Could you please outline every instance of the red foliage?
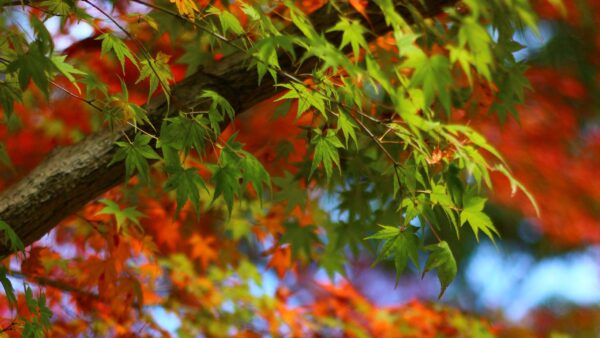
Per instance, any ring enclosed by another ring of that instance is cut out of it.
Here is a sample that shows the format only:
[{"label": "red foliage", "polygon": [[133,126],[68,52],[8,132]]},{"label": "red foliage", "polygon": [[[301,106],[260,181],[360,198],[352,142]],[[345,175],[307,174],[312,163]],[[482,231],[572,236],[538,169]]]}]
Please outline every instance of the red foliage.
[{"label": "red foliage", "polygon": [[600,224],[598,220],[600,207],[600,181],[596,179],[597,170],[600,166],[600,133],[594,128],[588,130],[583,121],[589,117],[591,112],[586,109],[587,95],[582,84],[572,77],[566,74],[547,69],[535,69],[527,73],[535,92],[519,110],[519,122],[510,119],[504,126],[499,128],[496,120],[481,124],[480,128],[505,157],[516,176],[533,194],[541,208],[541,218],[537,219],[534,210],[522,193],[512,198],[508,182],[498,175],[496,181],[493,197],[496,201],[520,210],[527,216],[532,218],[539,227],[555,241],[568,245],[575,245],[587,243],[600,243]]}]

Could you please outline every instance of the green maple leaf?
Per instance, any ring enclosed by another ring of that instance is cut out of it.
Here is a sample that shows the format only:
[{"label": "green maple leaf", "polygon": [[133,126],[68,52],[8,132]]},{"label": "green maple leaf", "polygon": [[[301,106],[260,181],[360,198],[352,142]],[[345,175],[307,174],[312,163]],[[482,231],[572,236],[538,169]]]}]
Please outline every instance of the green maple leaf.
[{"label": "green maple leaf", "polygon": [[479,241],[478,234],[480,230],[489,237],[494,242],[494,235],[499,236],[499,234],[488,215],[483,212],[483,210],[487,199],[480,197],[467,194],[463,198],[463,209],[460,214],[460,218],[461,226],[468,222],[476,237],[477,241]]},{"label": "green maple leaf", "polygon": [[370,82],[375,90],[375,94],[379,94],[378,85],[380,85],[386,92],[390,94],[394,93],[395,87],[390,80],[389,73],[383,70],[381,66],[377,60],[371,55],[366,55],[365,59]]},{"label": "green maple leaf", "polygon": [[52,62],[59,72],[65,76],[70,83],[74,85],[78,92],[81,93],[81,91],[74,76],[75,75],[85,75],[88,74],[75,68],[70,64],[65,61],[67,55],[56,55],[51,58]]},{"label": "green maple leaf", "polygon": [[278,50],[281,49],[285,51],[295,59],[295,54],[293,42],[293,37],[282,35],[273,35],[260,39],[252,48],[250,52],[256,60],[255,64],[258,75],[258,83],[260,84],[265,74],[268,72],[275,81],[277,81],[277,72],[280,68],[278,56]]},{"label": "green maple leaf", "polygon": [[9,247],[12,252],[24,250],[24,246],[22,242],[19,237],[10,225],[1,220],[0,221],[0,230],[3,234],[2,241],[4,245]]},{"label": "green maple leaf", "polygon": [[338,148],[344,148],[343,144],[340,141],[333,130],[328,130],[325,136],[321,135],[317,130],[317,134],[313,139],[313,144],[315,144],[314,158],[313,159],[309,177],[313,174],[318,165],[322,163],[326,174],[327,179],[330,179],[333,171],[333,163],[339,168],[340,167],[339,160],[339,155]]},{"label": "green maple leaf", "polygon": [[134,207],[130,207],[123,209],[116,203],[114,201],[107,199],[102,199],[98,201],[105,205],[103,209],[98,212],[98,214],[103,214],[112,215],[115,217],[117,224],[117,230],[121,229],[122,225],[124,225],[126,221],[129,221],[140,227],[139,218],[145,216]]},{"label": "green maple leaf", "polygon": [[339,31],[343,32],[342,36],[342,40],[340,44],[340,49],[342,49],[350,43],[355,58],[355,62],[359,61],[360,46],[361,47],[368,50],[368,44],[364,37],[366,30],[360,23],[360,21],[356,20],[349,20],[343,17],[342,17],[340,21],[333,27],[327,31]]},{"label": "green maple leaf", "polygon": [[235,15],[228,11],[223,11],[216,7],[212,6],[205,12],[218,16],[222,28],[222,32],[225,36],[230,30],[236,34],[240,35],[245,33],[244,29]]},{"label": "green maple leaf", "polygon": [[496,112],[500,119],[501,123],[505,122],[508,112],[518,121],[518,113],[516,109],[517,106],[524,101],[525,95],[525,90],[531,88],[528,78],[526,77],[524,73],[527,68],[527,65],[523,63],[514,62],[502,67],[504,71],[496,73],[494,81],[498,88],[496,97],[490,111]]},{"label": "green maple leaf", "polygon": [[2,265],[0,265],[0,283],[3,287],[5,292],[5,295],[8,301],[8,304],[11,309],[16,306],[17,306],[17,301],[16,294],[11,282],[10,281],[7,277],[7,272],[6,268]]},{"label": "green maple leaf", "polygon": [[297,118],[298,118],[312,107],[321,113],[327,119],[326,104],[325,106],[326,98],[322,94],[316,91],[312,91],[305,87],[305,85],[296,83],[291,83],[289,84],[280,84],[279,87],[287,88],[289,91],[275,101],[278,101],[288,99],[298,99]]},{"label": "green maple leaf", "polygon": [[57,16],[62,16],[66,17],[73,14],[75,10],[68,1],[56,0],[48,0],[40,3],[41,7],[47,7],[49,12]]},{"label": "green maple leaf", "polygon": [[176,193],[177,209],[176,207],[175,218],[188,199],[189,199],[197,213],[199,212],[200,195],[199,192],[200,188],[204,188],[208,192],[207,188],[204,181],[200,176],[195,168],[190,168],[186,169],[180,168],[172,175],[170,175],[165,185],[165,190],[170,191],[174,189]]},{"label": "green maple leaf", "polygon": [[451,104],[449,87],[452,83],[452,76],[450,70],[450,64],[448,59],[442,55],[435,55],[429,57],[420,51],[413,55],[405,62],[405,66],[416,69],[415,70],[410,82],[410,87],[422,87],[426,105],[430,105],[437,94],[442,105],[449,114]]},{"label": "green maple leaf", "polygon": [[[384,240],[381,250],[372,264],[371,267],[375,267],[377,264],[386,259],[392,254],[397,236],[399,236],[400,228],[394,227],[385,226],[379,225],[385,228],[374,235],[364,238],[367,239],[380,239]],[[396,233],[393,236],[392,233]]]},{"label": "green maple leaf", "polygon": [[125,160],[126,176],[129,177],[136,171],[138,172],[141,182],[145,184],[149,182],[149,168],[148,159],[160,159],[160,157],[149,144],[151,137],[144,134],[137,134],[133,142],[132,143],[124,142],[116,142],[116,145],[120,147],[109,165],[122,160]]},{"label": "green maple leaf", "polygon": [[256,159],[253,155],[249,153],[244,151],[243,153],[244,157],[240,160],[239,165],[242,172],[243,181],[244,185],[248,183],[252,184],[252,185],[258,196],[262,202],[263,192],[263,185],[267,185],[270,189],[270,176],[263,166],[261,162]]},{"label": "green maple leaf", "polygon": [[340,111],[338,115],[337,129],[342,131],[345,140],[346,148],[348,147],[348,142],[351,138],[358,149],[358,142],[356,132],[357,127],[355,123],[349,118],[345,112]]},{"label": "green maple leaf", "polygon": [[178,150],[182,150],[187,154],[192,147],[200,154],[204,153],[205,145],[206,141],[209,137],[207,128],[203,127],[197,119],[191,119],[179,116],[174,118],[167,119],[167,123],[161,128],[161,133],[160,140],[162,144],[172,147]]},{"label": "green maple leaf", "polygon": [[293,257],[298,257],[309,258],[313,242],[320,242],[316,234],[316,227],[312,225],[303,226],[299,225],[297,221],[293,220],[294,221],[288,221],[284,223],[285,231],[281,238],[281,243],[290,243]]},{"label": "green maple leaf", "polygon": [[445,185],[437,184],[432,185],[432,191],[430,195],[430,199],[432,204],[438,204],[445,208],[450,208],[455,207],[451,197],[448,193]]},{"label": "green maple leaf", "polygon": [[0,105],[4,112],[5,118],[8,119],[11,115],[13,111],[14,107],[14,102],[18,101],[18,102],[22,101],[22,93],[17,86],[0,80]]},{"label": "green maple leaf", "polygon": [[330,279],[330,280],[334,281],[335,273],[339,273],[345,276],[345,268],[347,261],[345,254],[341,251],[335,249],[333,245],[329,245],[322,254],[319,259],[319,264],[325,271]]},{"label": "green maple leaf", "polygon": [[230,216],[233,209],[234,196],[239,195],[241,189],[240,182],[241,174],[238,168],[231,164],[225,164],[222,166],[217,166],[213,173],[212,180],[215,185],[215,189],[213,197],[213,203],[219,196],[223,195],[223,199],[225,200]]},{"label": "green maple leaf", "polygon": [[446,241],[442,241],[436,244],[426,246],[425,249],[431,251],[425,264],[425,268],[423,272],[423,276],[427,272],[436,269],[438,278],[441,285],[441,289],[438,298],[442,297],[446,289],[455,277],[457,272],[457,265],[454,257]]},{"label": "green maple leaf", "polygon": [[52,311],[46,306],[46,296],[42,293],[36,298],[34,298],[32,289],[26,283],[24,287],[25,291],[25,299],[27,307],[30,313],[35,314],[32,318],[24,322],[22,337],[43,337],[45,331],[50,327],[50,319],[52,316]]},{"label": "green maple leaf", "polygon": [[394,238],[400,234],[400,228],[392,226],[380,225],[377,226],[383,228],[374,234],[365,238],[366,239],[372,239],[385,240]]},{"label": "green maple leaf", "polygon": [[419,243],[419,239],[411,228],[401,232],[396,238],[394,242],[394,264],[396,272],[396,276],[395,285],[397,286],[401,275],[407,266],[409,259],[419,270],[419,257],[418,253]]},{"label": "green maple leaf", "polygon": [[493,60],[491,48],[491,44],[492,40],[486,28],[473,17],[466,17],[460,25],[459,36],[459,44],[462,46],[468,45],[470,51],[469,55],[471,56],[470,60],[480,74],[489,81],[491,81],[491,76],[490,69],[493,65]]},{"label": "green maple leaf", "polygon": [[47,75],[52,73],[55,68],[54,64],[42,51],[43,47],[39,43],[35,42],[29,46],[29,50],[25,53],[19,56],[7,66],[7,72],[10,73],[18,70],[18,82],[21,89],[25,91],[31,79],[35,84],[47,97],[49,94],[49,85],[50,81]]},{"label": "green maple leaf", "polygon": [[413,228],[408,228],[404,230],[393,226],[379,225],[382,229],[372,235],[365,238],[366,239],[384,240],[382,248],[372,265],[372,267],[390,256],[393,256],[396,273],[396,285],[398,284],[400,276],[405,269],[410,259],[417,268],[419,267],[418,258],[418,254],[419,242],[418,238],[414,232]]},{"label": "green maple leaf", "polygon": [[197,97],[211,100],[211,103],[209,107],[208,114],[210,125],[215,134],[220,134],[220,122],[224,121],[225,116],[229,117],[232,121],[235,117],[235,110],[227,100],[218,93],[214,91],[210,90],[205,90]]},{"label": "green maple leaf", "polygon": [[155,58],[148,58],[140,62],[141,68],[139,77],[136,82],[136,84],[148,78],[149,80],[149,93],[148,98],[150,98],[160,85],[164,93],[168,104],[170,97],[170,89],[169,82],[173,80],[173,75],[169,63],[170,56],[162,52],[158,52]]},{"label": "green maple leaf", "polygon": [[295,206],[299,206],[303,210],[306,206],[307,196],[307,192],[305,189],[301,188],[293,175],[286,170],[283,177],[273,177],[273,183],[280,188],[273,196],[273,200],[276,202],[286,201],[286,213],[291,211]]},{"label": "green maple leaf", "polygon": [[129,59],[133,65],[139,68],[138,63],[133,54],[127,45],[120,39],[114,36],[110,33],[104,33],[96,38],[96,40],[101,40],[101,54],[107,54],[112,51],[116,57],[122,67],[123,73],[124,71],[125,59]]}]

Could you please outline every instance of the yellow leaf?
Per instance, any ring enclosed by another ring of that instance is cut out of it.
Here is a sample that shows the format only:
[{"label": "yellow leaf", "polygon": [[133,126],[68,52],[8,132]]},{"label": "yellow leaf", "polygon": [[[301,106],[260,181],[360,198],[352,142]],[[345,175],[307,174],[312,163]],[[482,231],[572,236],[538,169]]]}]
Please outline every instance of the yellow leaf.
[{"label": "yellow leaf", "polygon": [[175,3],[175,4],[180,15],[193,19],[196,12],[200,12],[196,4],[193,0],[170,0],[171,3]]}]

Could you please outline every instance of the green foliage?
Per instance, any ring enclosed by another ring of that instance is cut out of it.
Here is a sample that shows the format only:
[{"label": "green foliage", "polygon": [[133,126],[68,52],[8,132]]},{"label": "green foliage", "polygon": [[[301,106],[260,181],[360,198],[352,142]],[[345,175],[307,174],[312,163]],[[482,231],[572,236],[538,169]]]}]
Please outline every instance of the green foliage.
[{"label": "green foliage", "polygon": [[63,75],[75,86],[79,93],[81,93],[81,91],[74,76],[75,75],[85,75],[86,73],[75,68],[70,64],[65,62],[66,56],[60,56],[56,55],[51,58],[54,65],[61,74]]},{"label": "green foliage", "polygon": [[244,29],[237,18],[229,11],[223,11],[213,6],[212,6],[206,11],[209,13],[217,16],[220,22],[222,30],[222,34],[226,36],[229,31],[231,31],[236,34],[240,35],[245,33]]},{"label": "green foliage", "polygon": [[33,315],[31,319],[26,321],[23,328],[22,337],[30,337],[41,338],[45,337],[45,330],[51,326],[50,320],[52,316],[52,311],[48,308],[44,294],[40,294],[37,298],[33,296],[33,292],[29,286],[25,284],[25,299],[29,312]]},{"label": "green foliage", "polygon": [[121,229],[125,225],[127,221],[131,222],[139,227],[140,225],[139,218],[143,217],[143,214],[133,207],[130,207],[123,209],[116,203],[114,201],[106,199],[102,199],[98,201],[106,206],[97,213],[102,214],[112,215],[116,218],[117,230]]},{"label": "green foliage", "polygon": [[186,169],[178,168],[169,178],[165,184],[165,188],[167,191],[174,190],[176,191],[177,208],[175,214],[176,217],[187,200],[190,200],[196,212],[199,212],[200,204],[200,200],[199,189],[202,188],[207,189],[204,180],[201,178],[196,169],[192,168]]},{"label": "green foliage", "polygon": [[226,99],[216,92],[211,90],[204,90],[198,98],[204,99],[208,99],[211,103],[208,110],[208,117],[210,124],[210,126],[216,135],[220,134],[221,129],[220,125],[225,119],[227,116],[231,121],[235,116],[235,110],[231,105]]},{"label": "green foliage", "polygon": [[382,225],[378,225],[383,229],[364,239],[375,239],[384,241],[382,248],[377,258],[372,265],[374,265],[390,256],[394,256],[394,264],[396,271],[396,287],[400,277],[407,266],[409,259],[413,263],[415,267],[419,268],[419,253],[420,243],[418,238],[412,228],[401,228]]},{"label": "green foliage", "polygon": [[475,18],[471,17],[466,17],[461,24],[458,37],[459,39],[459,46],[462,48],[468,46],[470,53],[460,54],[465,58],[461,60],[461,65],[471,81],[471,75],[470,70],[464,63],[466,61],[473,65],[479,74],[489,81],[491,81],[491,68],[493,65],[493,58],[491,48],[491,38],[487,30],[483,26],[479,24]]},{"label": "green foliage", "polygon": [[286,170],[283,177],[275,177],[272,179],[275,185],[279,187],[278,191],[274,194],[273,199],[274,202],[286,202],[286,212],[290,211],[297,206],[303,209],[306,207],[307,199],[307,191],[300,186],[294,176]]},{"label": "green foliage", "polygon": [[67,1],[59,0],[47,0],[41,2],[40,5],[47,8],[49,11],[51,13],[58,16],[67,16],[71,14],[75,10],[72,6],[72,4]]},{"label": "green foliage", "polygon": [[10,281],[7,277],[7,272],[6,268],[2,265],[1,267],[0,265],[0,283],[2,284],[6,298],[7,298],[8,304],[11,308],[16,306],[17,305],[17,301],[16,294],[11,282]]},{"label": "green foliage", "polygon": [[165,119],[165,123],[161,129],[160,142],[163,146],[168,146],[180,151],[183,151],[187,155],[193,147],[199,154],[203,154],[205,150],[205,146],[210,139],[209,131],[206,127],[205,123],[201,117],[189,118],[182,116]]},{"label": "green foliage", "polygon": [[242,158],[239,163],[242,172],[243,184],[251,184],[261,201],[263,197],[263,186],[265,185],[270,188],[271,184],[270,174],[266,171],[261,162],[256,159],[253,155],[248,152],[242,151],[241,153],[243,157]]},{"label": "green foliage", "polygon": [[2,235],[1,239],[4,245],[8,247],[14,252],[24,250],[24,246],[22,242],[18,236],[12,228],[12,227],[5,222],[0,219],[0,231]]},{"label": "green foliage", "polygon": [[292,256],[306,259],[311,257],[311,249],[315,242],[320,242],[316,234],[316,227],[312,225],[303,226],[294,221],[284,222],[285,232],[281,238],[281,242],[290,244],[292,252]]},{"label": "green foliage", "polygon": [[298,99],[298,104],[297,117],[300,117],[303,113],[307,112],[311,108],[313,108],[320,112],[325,118],[327,113],[325,103],[326,99],[320,92],[312,91],[304,85],[296,83],[292,83],[290,84],[282,84],[278,86],[288,89],[289,91],[279,98],[277,101],[288,99]]},{"label": "green foliage", "polygon": [[125,59],[128,59],[131,63],[137,67],[139,67],[137,60],[128,46],[124,43],[122,39],[116,37],[110,33],[104,33],[99,36],[95,40],[102,40],[101,49],[101,54],[107,54],[112,51],[117,58],[122,68],[123,72],[125,71]]},{"label": "green foliage", "polygon": [[[50,319],[52,316],[52,312],[46,304],[45,294],[41,293],[35,298],[32,291],[28,284],[24,284],[24,289],[25,299],[30,316],[26,317],[19,316],[23,326],[22,337],[45,337],[45,332],[51,325]],[[11,310],[17,307],[18,303],[16,291],[8,277],[9,272],[4,265],[0,265],[0,284],[2,285],[8,305]],[[23,244],[14,231],[8,224],[0,220],[0,232],[3,233],[2,238],[4,246],[9,248],[14,252],[25,250]]]},{"label": "green foliage", "polygon": [[499,234],[488,215],[483,212],[483,210],[486,200],[487,199],[480,197],[467,194],[463,196],[463,209],[460,214],[461,226],[468,222],[472,229],[475,235],[477,240],[479,240],[478,234],[480,230],[494,242],[494,234],[499,236]]},{"label": "green foliage", "polygon": [[277,81],[277,71],[281,69],[278,58],[278,51],[281,50],[285,51],[291,55],[294,55],[294,50],[293,41],[289,36],[279,35],[265,37],[264,39],[259,40],[249,52],[253,55],[255,60],[254,64],[258,73],[258,82],[261,83],[262,79],[268,71],[274,80]]},{"label": "green foliage", "polygon": [[173,80],[173,76],[169,64],[170,56],[161,52],[159,52],[154,58],[149,57],[141,61],[140,62],[141,69],[140,70],[140,74],[136,84],[146,79],[149,79],[149,92],[148,99],[157,90],[159,85],[166,96],[167,100],[169,100],[170,94],[170,87],[169,82]]},{"label": "green foliage", "polygon": [[441,290],[438,298],[442,297],[446,289],[456,275],[457,271],[457,265],[451,250],[446,241],[442,241],[438,243],[427,246],[424,248],[431,252],[429,255],[424,268],[423,274],[436,268],[438,278],[441,284]]},{"label": "green foliage", "polygon": [[361,48],[368,49],[368,44],[364,37],[366,33],[366,29],[361,25],[359,21],[355,20],[349,20],[343,17],[342,17],[340,21],[333,27],[328,31],[340,31],[343,33],[342,40],[340,44],[340,48],[342,49],[349,44],[351,45],[354,56],[356,58],[355,62],[358,62],[359,53]]},{"label": "green foliage", "polygon": [[415,72],[412,77],[410,83],[410,87],[422,87],[426,106],[430,106],[434,99],[436,94],[447,113],[451,112],[450,111],[451,98],[449,89],[453,82],[450,70],[450,62],[444,55],[435,55],[430,58],[421,52],[410,56],[405,63],[404,66],[415,69]]},{"label": "green foliage", "polygon": [[121,124],[124,122],[129,123],[133,122],[133,126],[137,128],[138,124],[142,125],[146,123],[151,124],[145,110],[143,108],[129,100],[129,93],[126,85],[122,79],[120,79],[121,89],[120,95],[115,95],[108,97],[106,101],[107,103],[105,109],[106,113],[105,118],[108,122],[111,129],[115,129],[115,125]]},{"label": "green foliage", "polygon": [[152,159],[157,160],[161,158],[149,144],[152,139],[150,136],[141,133],[136,135],[133,142],[117,142],[116,145],[121,148],[117,152],[110,164],[124,160],[125,160],[126,174],[129,178],[136,170],[140,178],[141,182],[145,184],[149,183],[149,168],[148,159]]},{"label": "green foliage", "polygon": [[48,74],[51,74],[55,66],[44,50],[45,48],[41,42],[31,44],[28,51],[20,55],[8,65],[7,70],[9,73],[18,72],[18,82],[21,90],[26,90],[31,79],[41,91],[48,96],[49,94],[49,89],[50,79]]},{"label": "green foliage", "polygon": [[230,214],[232,213],[234,197],[241,195],[241,186],[239,182],[241,177],[239,169],[235,164],[229,163],[225,163],[216,167],[214,171],[213,170],[212,180],[215,185],[215,189],[214,193],[213,202],[222,194]]},{"label": "green foliage", "polygon": [[345,141],[345,148],[348,148],[348,142],[350,139],[354,141],[354,145],[358,147],[358,141],[356,131],[358,128],[355,123],[351,120],[345,112],[340,111],[338,115],[337,128],[342,131]]},{"label": "green foliage", "polygon": [[[13,111],[14,103],[21,101],[21,91],[16,86],[6,82],[0,80],[0,104],[2,107],[5,117],[6,118],[10,117]],[[0,71],[3,67],[0,63]]]},{"label": "green foliage", "polygon": [[241,197],[245,186],[251,184],[261,200],[263,197],[263,185],[270,186],[270,176],[261,163],[251,154],[241,149],[242,145],[234,141],[234,136],[232,136],[223,147],[220,154],[218,164],[211,166],[213,173],[212,180],[215,185],[215,189],[213,197],[213,203],[221,194],[226,203],[230,217],[233,207],[233,202],[235,197]]},{"label": "green foliage", "polygon": [[338,149],[344,147],[333,130],[327,130],[324,136],[317,130],[312,142],[315,146],[314,156],[310,173],[311,177],[318,165],[322,163],[325,170],[326,176],[329,180],[331,178],[333,170],[333,163],[339,168],[340,166]]}]

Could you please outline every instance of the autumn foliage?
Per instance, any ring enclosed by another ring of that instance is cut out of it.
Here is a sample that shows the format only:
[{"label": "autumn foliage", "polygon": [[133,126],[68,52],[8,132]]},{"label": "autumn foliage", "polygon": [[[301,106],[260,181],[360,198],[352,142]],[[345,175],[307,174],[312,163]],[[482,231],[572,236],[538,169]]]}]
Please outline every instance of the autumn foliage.
[{"label": "autumn foliage", "polygon": [[[3,334],[16,337],[27,331],[26,323],[33,323],[48,337],[86,336],[144,337],[171,336],[156,309],[175,315],[180,336],[211,336],[488,337],[510,333],[517,329],[444,304],[416,299],[404,304],[388,305],[364,295],[366,286],[353,284],[353,265],[387,259],[386,241],[406,240],[406,246],[421,244],[423,250],[411,252],[382,269],[411,270],[438,274],[442,293],[456,273],[456,263],[448,265],[445,236],[472,228],[478,240],[489,237],[498,242],[497,231],[484,209],[486,199],[475,194],[485,191],[496,208],[518,213],[554,244],[568,248],[600,243],[600,130],[588,122],[598,117],[600,36],[589,22],[600,22],[600,5],[592,1],[516,1],[514,6],[531,5],[539,20],[565,26],[586,48],[570,63],[551,63],[551,54],[527,59],[530,65],[519,85],[529,84],[522,101],[495,77],[501,65],[452,56],[475,46],[450,42],[454,22],[467,15],[476,1],[453,2],[448,12],[414,20],[416,36],[389,33],[349,42],[341,54],[348,58],[320,73],[306,74],[299,83],[284,79],[287,70],[266,69],[261,81],[270,81],[273,71],[281,82],[271,97],[236,115],[218,134],[182,147],[165,133],[180,118],[188,122],[198,117],[213,129],[212,114],[192,108],[151,128],[136,109],[162,97],[196,70],[224,67],[238,50],[230,44],[201,35],[203,27],[190,26],[185,20],[212,20],[207,27],[251,45],[263,38],[262,24],[273,21],[277,31],[294,24],[292,16],[308,15],[327,5],[327,1],[295,1],[295,7],[283,2],[247,1],[263,6],[264,13],[247,9],[246,2],[175,0],[146,2],[138,1],[93,2],[126,28],[127,35],[86,1],[80,3],[95,19],[69,12],[62,16],[61,28],[52,32],[54,41],[68,38],[75,41],[56,53],[91,76],[72,73],[77,82],[62,74],[53,78],[46,94],[33,77],[9,114],[5,105],[0,132],[0,191],[23,178],[57,148],[74,144],[114,123],[115,128],[143,125],[123,149],[146,137],[149,182],[134,174],[89,203],[28,248],[3,260],[6,276],[27,285],[28,293],[16,286],[16,299],[0,298]],[[303,96],[291,97],[288,82],[314,94],[325,88],[358,88],[366,92],[363,103],[338,96],[361,109],[329,111],[317,100],[303,109]],[[428,108],[414,108],[417,119],[470,127],[485,137],[485,143],[462,129],[430,137],[425,129],[419,131],[424,143],[411,148],[409,139],[393,136],[411,133],[407,117],[393,110],[419,101]],[[43,20],[68,2],[58,0],[13,7],[0,3],[0,25],[19,31],[20,21],[8,20],[15,10]],[[411,185],[433,205],[431,213],[447,230],[409,223],[427,212],[415,202],[389,203],[389,197],[410,201],[402,187]],[[386,76],[391,87],[419,88],[419,98],[399,104],[385,97]],[[349,5],[371,30],[374,1],[350,1]],[[492,190],[485,184],[487,169],[471,165],[465,158],[483,159],[490,169],[500,163],[493,149],[497,149],[510,171],[490,170]],[[131,55],[107,52],[102,35],[110,33],[120,40]],[[84,20],[94,32],[78,41],[72,35],[78,20]],[[177,169],[170,172],[167,145],[160,149],[160,141],[176,149]],[[428,66],[448,74],[432,82],[420,71]],[[239,156],[239,172],[227,172],[226,157]],[[526,328],[526,334],[548,336],[553,330],[537,325],[539,330]],[[461,197],[452,195],[451,180],[460,178]],[[300,53],[301,42],[290,49],[281,43],[283,55]],[[145,55],[158,55],[153,67],[142,67]],[[371,72],[356,77],[354,66],[366,64]],[[359,222],[390,221],[388,229]],[[468,24],[486,26],[488,18],[483,15]],[[404,179],[410,170],[424,173],[422,178]],[[409,65],[393,74],[387,70],[405,61]],[[246,64],[244,70],[255,73],[262,63]],[[402,182],[395,182],[394,170],[403,170]],[[317,155],[325,145],[336,155]],[[414,59],[403,50],[422,49]],[[154,78],[155,68],[163,67],[164,77]],[[421,147],[427,155],[413,160]],[[373,142],[368,127],[379,133]],[[107,117],[114,107],[120,116]],[[0,67],[0,82],[8,71]],[[260,58],[263,51],[248,48]],[[393,154],[389,160],[381,148]]]}]

